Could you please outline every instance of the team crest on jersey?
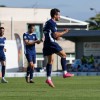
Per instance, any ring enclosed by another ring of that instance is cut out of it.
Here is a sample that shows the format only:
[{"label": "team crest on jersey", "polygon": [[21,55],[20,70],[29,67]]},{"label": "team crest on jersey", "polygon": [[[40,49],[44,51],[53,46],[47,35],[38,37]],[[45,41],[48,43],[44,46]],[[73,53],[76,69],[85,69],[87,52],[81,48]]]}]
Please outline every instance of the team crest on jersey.
[{"label": "team crest on jersey", "polygon": [[24,36],[24,40],[25,39],[28,37]]}]

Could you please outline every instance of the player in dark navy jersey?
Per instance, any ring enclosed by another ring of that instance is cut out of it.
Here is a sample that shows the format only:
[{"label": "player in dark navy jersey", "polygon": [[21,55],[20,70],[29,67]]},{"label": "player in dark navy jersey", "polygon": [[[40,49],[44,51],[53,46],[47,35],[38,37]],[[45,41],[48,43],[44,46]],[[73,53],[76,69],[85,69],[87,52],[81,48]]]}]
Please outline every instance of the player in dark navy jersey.
[{"label": "player in dark navy jersey", "polygon": [[[27,72],[26,78],[26,82],[35,83],[33,81],[33,77],[34,65],[36,62],[36,53],[35,46],[36,42],[38,44],[41,42],[37,39],[35,31],[33,30],[35,30],[34,25],[29,25],[28,28],[28,32],[27,32],[23,34],[24,48],[25,55],[27,59],[28,63]],[[30,79],[29,77],[30,74]]]},{"label": "player in dark navy jersey", "polygon": [[4,27],[0,27],[0,62],[2,66],[2,78],[1,83],[8,83],[8,81],[4,78],[5,76],[6,65],[5,62],[6,64],[5,60],[6,62],[5,51],[6,51],[5,47],[5,43],[6,39],[3,35],[4,35],[4,31],[5,31]]},{"label": "player in dark navy jersey", "polygon": [[44,29],[43,32],[44,30],[45,39],[44,43],[43,52],[44,56],[47,56],[48,60],[47,67],[46,65],[47,74],[47,78],[46,82],[49,86],[54,87],[55,87],[51,79],[51,73],[53,61],[53,57],[54,53],[55,53],[61,57],[61,63],[63,71],[63,78],[71,77],[75,75],[67,72],[66,63],[66,54],[56,41],[56,40],[60,39],[58,38],[60,37],[69,31],[68,29],[64,29],[64,31],[62,32],[58,32],[57,29],[56,20],[57,22],[60,18],[60,10],[55,8],[53,9],[52,9],[50,13],[51,15],[51,19],[46,22],[45,25]]}]

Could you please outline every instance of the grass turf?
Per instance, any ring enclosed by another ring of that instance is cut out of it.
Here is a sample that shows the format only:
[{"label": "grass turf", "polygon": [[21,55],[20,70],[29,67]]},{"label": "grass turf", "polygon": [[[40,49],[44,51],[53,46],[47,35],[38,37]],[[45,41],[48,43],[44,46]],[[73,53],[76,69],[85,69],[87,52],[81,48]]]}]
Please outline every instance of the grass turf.
[{"label": "grass turf", "polygon": [[64,79],[61,77],[53,77],[53,81],[54,81],[56,87],[54,88],[49,87],[49,86],[44,83],[45,79],[45,78],[42,77],[38,78],[36,76],[35,80],[34,78],[35,82],[34,84],[27,84],[24,79],[25,78],[8,78],[9,83],[7,84],[0,84],[0,100],[100,100],[100,77],[98,76],[77,76],[79,77],[67,78],[69,79]]}]

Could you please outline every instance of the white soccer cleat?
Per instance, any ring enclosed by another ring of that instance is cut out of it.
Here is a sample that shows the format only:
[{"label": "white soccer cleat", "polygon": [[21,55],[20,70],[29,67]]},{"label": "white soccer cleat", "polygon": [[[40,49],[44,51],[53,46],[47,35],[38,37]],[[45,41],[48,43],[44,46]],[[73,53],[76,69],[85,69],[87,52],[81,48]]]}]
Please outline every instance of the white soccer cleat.
[{"label": "white soccer cleat", "polygon": [[3,78],[1,81],[1,83],[8,83],[8,81],[7,80]]}]

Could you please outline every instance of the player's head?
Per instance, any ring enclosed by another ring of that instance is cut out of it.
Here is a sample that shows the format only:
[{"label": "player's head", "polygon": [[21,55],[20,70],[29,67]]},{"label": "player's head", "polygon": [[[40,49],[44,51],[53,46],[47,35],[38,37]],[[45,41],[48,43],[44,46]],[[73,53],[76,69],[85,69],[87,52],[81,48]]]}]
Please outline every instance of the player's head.
[{"label": "player's head", "polygon": [[50,16],[51,14],[51,18],[56,19],[54,20],[59,21],[60,17],[60,10],[56,8],[52,9],[51,8]]},{"label": "player's head", "polygon": [[4,31],[5,31],[4,27],[0,27],[0,36],[3,36],[4,35]]},{"label": "player's head", "polygon": [[31,24],[33,25],[28,25],[28,31],[29,33],[33,33],[35,30],[35,25]]}]

